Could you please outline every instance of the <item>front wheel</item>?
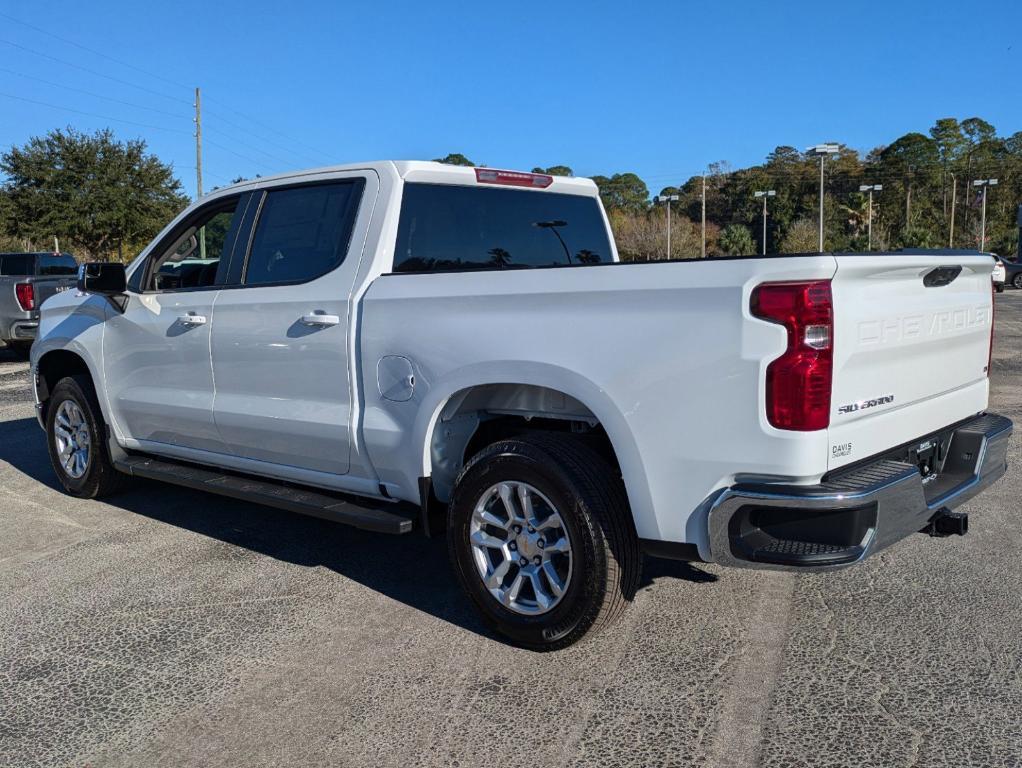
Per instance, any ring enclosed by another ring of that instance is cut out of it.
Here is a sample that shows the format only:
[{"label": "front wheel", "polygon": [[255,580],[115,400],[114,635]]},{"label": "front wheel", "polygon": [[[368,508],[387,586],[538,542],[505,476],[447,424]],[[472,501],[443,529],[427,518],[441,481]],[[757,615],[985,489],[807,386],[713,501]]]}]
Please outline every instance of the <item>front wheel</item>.
[{"label": "front wheel", "polygon": [[71,495],[82,498],[100,498],[121,490],[128,477],[114,469],[110,461],[106,444],[106,429],[92,384],[88,377],[77,375],[61,379],[51,393],[46,415],[46,429],[49,454],[53,468],[65,490]]},{"label": "front wheel", "polygon": [[995,289],[997,293],[999,293],[1003,292],[1005,288],[1003,283],[1001,283],[995,285]]},{"label": "front wheel", "polygon": [[470,460],[459,476],[449,510],[448,533],[451,559],[461,585],[491,628],[520,646],[538,650],[553,650],[565,647],[615,621],[637,589],[641,560],[622,481],[617,471],[579,436],[557,433],[536,433],[493,443]]},{"label": "front wheel", "polygon": [[1015,274],[1012,280],[1012,284],[1015,289],[1022,289],[1022,272],[1020,272]]}]

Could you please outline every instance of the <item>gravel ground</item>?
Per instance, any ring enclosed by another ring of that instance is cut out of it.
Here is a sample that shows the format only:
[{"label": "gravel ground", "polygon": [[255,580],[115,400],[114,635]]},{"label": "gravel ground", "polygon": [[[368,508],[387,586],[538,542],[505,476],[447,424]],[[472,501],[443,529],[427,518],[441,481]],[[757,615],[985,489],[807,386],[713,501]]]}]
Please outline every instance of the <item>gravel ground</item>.
[{"label": "gravel ground", "polygon": [[[615,630],[562,653],[539,655],[510,648],[486,633],[452,581],[443,542],[369,535],[327,523],[158,484],[142,483],[108,503],[77,501],[58,492],[33,415],[26,364],[0,350],[0,719],[0,766],[350,766],[483,765],[914,766],[1017,766],[1022,764],[1022,580],[1017,471],[969,504],[971,531],[965,538],[937,540],[916,535],[858,567],[830,575],[773,574],[649,560],[636,602]],[[1022,291],[999,295],[992,407],[1018,421],[1022,416]],[[1019,436],[1008,452],[1013,468],[1019,465]]]}]

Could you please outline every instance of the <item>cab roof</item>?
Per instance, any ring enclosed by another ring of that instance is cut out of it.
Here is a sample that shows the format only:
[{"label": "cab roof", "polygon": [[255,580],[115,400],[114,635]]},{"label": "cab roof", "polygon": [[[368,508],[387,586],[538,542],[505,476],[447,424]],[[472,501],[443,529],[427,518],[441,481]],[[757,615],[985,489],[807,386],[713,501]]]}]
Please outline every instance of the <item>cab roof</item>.
[{"label": "cab roof", "polygon": [[[426,183],[449,184],[486,187],[507,186],[514,188],[529,188],[533,190],[590,196],[596,196],[598,192],[596,185],[591,179],[582,177],[566,177],[483,167],[456,166],[433,161],[408,160],[392,161],[388,160],[325,166],[252,179],[215,190],[217,194],[227,191],[300,179],[307,176],[359,170],[373,170],[382,175],[395,175],[404,181]],[[538,180],[538,184],[522,183],[528,176]],[[480,180],[480,175],[496,179],[490,181]]]}]

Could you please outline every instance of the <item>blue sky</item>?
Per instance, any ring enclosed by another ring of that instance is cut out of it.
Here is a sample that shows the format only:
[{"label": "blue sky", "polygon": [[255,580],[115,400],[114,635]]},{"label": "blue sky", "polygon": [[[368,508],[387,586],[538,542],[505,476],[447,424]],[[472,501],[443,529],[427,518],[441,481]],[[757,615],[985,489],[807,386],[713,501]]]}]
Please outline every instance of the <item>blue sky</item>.
[{"label": "blue sky", "polygon": [[[206,188],[240,176],[358,160],[432,158],[459,150],[477,162],[508,169],[567,163],[580,175],[635,171],[653,190],[682,181],[720,159],[738,167],[759,162],[776,146],[838,141],[865,151],[911,130],[926,130],[936,118],[982,116],[1006,135],[1022,129],[1022,2],[1001,0],[970,4],[943,0],[842,3],[798,2],[490,2],[235,2],[46,1],[2,0],[0,22],[0,149],[68,123],[83,131],[109,126],[121,137],[143,136],[157,155],[172,163],[190,195],[195,190],[190,87],[203,86]],[[104,58],[39,31],[46,31],[117,59]]]}]

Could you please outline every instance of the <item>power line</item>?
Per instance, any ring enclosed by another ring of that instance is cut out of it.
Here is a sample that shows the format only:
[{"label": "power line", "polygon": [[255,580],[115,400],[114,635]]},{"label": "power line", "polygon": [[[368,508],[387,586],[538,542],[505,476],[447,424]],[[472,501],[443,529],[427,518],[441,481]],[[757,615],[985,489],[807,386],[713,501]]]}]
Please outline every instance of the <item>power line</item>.
[{"label": "power line", "polygon": [[[174,86],[182,88],[192,88],[174,80],[147,70],[39,27],[28,23],[0,11],[0,18],[4,18],[40,33],[119,65]],[[184,100],[117,78],[57,58],[6,40],[0,40],[8,44],[92,74],[169,99],[180,101]],[[291,142],[299,144],[315,152],[318,156],[313,162],[321,162],[320,158],[328,154],[317,148],[296,139],[224,104],[224,108],[244,119],[261,126],[265,129]],[[294,151],[258,135],[250,129],[229,121],[221,115],[216,115],[223,121],[263,142],[294,153]],[[212,111],[206,110],[207,115],[214,115]]]},{"label": "power line", "polygon": [[103,99],[108,101],[137,109],[147,110],[159,114],[179,119],[184,117],[180,114],[121,100],[64,84],[51,81],[31,75],[29,75],[6,68],[0,66],[0,71],[52,86],[83,94],[95,98]]},{"label": "power line", "polygon": [[213,100],[223,105],[226,110],[242,118],[262,127],[266,130],[292,142],[305,147],[311,150],[321,157],[328,157],[330,153],[324,151],[307,143],[289,136],[254,118],[229,107],[221,101],[215,99]]},{"label": "power line", "polygon": [[83,115],[127,124],[139,127],[187,135],[191,135],[190,131],[143,123],[108,116],[96,113],[76,109],[64,106],[27,98],[11,94],[0,92],[0,96],[24,102],[43,106],[51,108]]},{"label": "power line", "polygon": [[[255,146],[239,140],[239,139],[231,137],[230,140],[232,144],[238,144],[251,150],[267,156],[277,162],[281,163],[286,167],[293,165],[293,161],[288,160]],[[209,129],[208,124],[204,124],[204,129],[207,133]],[[214,132],[219,132],[215,130]]]},{"label": "power line", "polygon": [[35,26],[7,14],[0,12],[1,17],[35,31],[46,35],[67,44],[88,52],[99,57],[129,68],[140,73],[178,87],[185,88],[190,87],[176,82],[160,75],[148,71],[128,62],[123,61],[97,50],[93,49],[74,41],[60,36],[46,29]]},{"label": "power line", "polygon": [[191,104],[191,102],[181,98],[168,95],[164,93],[117,78],[65,60],[1,38],[0,42],[27,52],[88,73],[124,85],[176,102]]},{"label": "power line", "polygon": [[261,161],[244,154],[238,152],[224,145],[206,139],[205,143],[223,150],[240,158],[256,164],[259,168],[265,168],[265,161]]},{"label": "power line", "polygon": [[250,129],[240,125],[226,118],[222,114],[206,109],[205,114],[216,118],[217,120],[235,128],[266,144],[286,151],[292,154],[296,157],[300,157],[307,161],[310,157],[314,163],[322,163],[321,158],[297,151],[287,146],[260,136]]}]

